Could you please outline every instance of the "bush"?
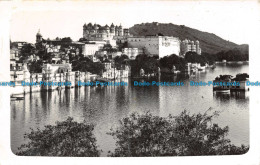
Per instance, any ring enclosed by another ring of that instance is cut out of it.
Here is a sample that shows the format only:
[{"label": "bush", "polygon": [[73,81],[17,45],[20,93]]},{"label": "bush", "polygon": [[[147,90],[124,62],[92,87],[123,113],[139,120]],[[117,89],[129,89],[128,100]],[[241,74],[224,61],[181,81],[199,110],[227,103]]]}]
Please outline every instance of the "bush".
[{"label": "bush", "polygon": [[176,116],[160,117],[154,116],[150,113],[148,113],[141,115],[134,113],[120,121],[120,125],[117,129],[112,129],[108,134],[113,136],[117,140],[116,145],[117,146],[114,152],[110,152],[109,156],[119,157],[140,156],[184,156],[207,155],[225,155],[242,154],[248,152],[248,147],[244,146],[238,147],[230,144],[230,140],[226,138],[228,131],[228,127],[221,128],[216,124],[211,123],[213,118],[219,114],[214,112],[213,115],[204,114],[190,115],[187,111],[183,111],[180,115]]},{"label": "bush", "polygon": [[101,151],[97,149],[96,140],[92,132],[95,126],[85,123],[87,122],[80,123],[73,121],[73,118],[69,117],[66,121],[60,122],[56,122],[55,126],[48,125],[42,130],[33,130],[32,128],[30,134],[25,134],[25,138],[29,138],[29,142],[26,144],[24,144],[19,147],[19,151],[16,155],[35,156],[64,156],[91,157],[95,157],[100,156]]}]

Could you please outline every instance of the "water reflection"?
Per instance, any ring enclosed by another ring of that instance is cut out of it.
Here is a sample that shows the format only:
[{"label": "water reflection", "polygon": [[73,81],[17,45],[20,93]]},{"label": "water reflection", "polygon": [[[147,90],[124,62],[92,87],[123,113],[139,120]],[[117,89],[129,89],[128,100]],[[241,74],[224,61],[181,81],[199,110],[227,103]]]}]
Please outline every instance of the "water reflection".
[{"label": "water reflection", "polygon": [[[57,121],[65,120],[69,116],[80,122],[84,120],[95,125],[94,135],[96,136],[99,147],[104,151],[102,156],[106,156],[109,150],[113,150],[115,146],[115,140],[110,136],[106,134],[111,128],[117,125],[119,120],[133,112],[143,113],[149,111],[155,115],[166,116],[169,114],[175,115],[179,114],[182,110],[186,109],[193,113],[203,113],[211,106],[214,110],[222,112],[219,117],[215,121],[221,126],[229,126],[230,130],[229,137],[233,143],[237,145],[249,143],[248,137],[249,135],[249,111],[249,101],[248,92],[224,94],[218,93],[213,94],[212,86],[198,87],[188,85],[190,81],[210,81],[220,74],[229,74],[233,75],[240,73],[248,72],[248,65],[231,66],[229,65],[222,66],[218,65],[216,69],[212,70],[206,70],[206,72],[198,72],[193,76],[189,78],[185,77],[171,76],[161,77],[160,81],[172,81],[176,82],[180,81],[184,82],[184,86],[175,86],[169,87],[163,86],[141,87],[132,85],[134,80],[123,79],[122,81],[128,82],[128,86],[90,87],[84,87],[69,89],[63,89],[52,92],[40,92],[25,95],[25,99],[20,101],[15,101],[11,102],[11,141],[12,149],[15,153],[18,147],[24,142],[23,134],[29,131],[29,128],[42,128],[47,124],[53,124]],[[148,79],[149,82],[157,79]]]},{"label": "water reflection", "polygon": [[215,99],[220,99],[218,100],[225,101],[230,99],[234,99],[238,101],[249,100],[249,92],[247,91],[237,91],[235,92],[213,92],[213,95]]}]

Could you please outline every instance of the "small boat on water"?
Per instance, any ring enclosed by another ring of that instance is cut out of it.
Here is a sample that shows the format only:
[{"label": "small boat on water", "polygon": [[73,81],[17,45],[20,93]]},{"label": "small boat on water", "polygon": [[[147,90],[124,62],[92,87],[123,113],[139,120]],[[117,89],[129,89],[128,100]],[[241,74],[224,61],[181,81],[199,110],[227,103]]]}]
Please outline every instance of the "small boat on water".
[{"label": "small boat on water", "polygon": [[16,101],[18,99],[14,98],[11,97],[11,99],[10,97],[11,101]]},{"label": "small boat on water", "polygon": [[24,100],[24,95],[22,94],[14,94],[11,96],[11,100]]}]

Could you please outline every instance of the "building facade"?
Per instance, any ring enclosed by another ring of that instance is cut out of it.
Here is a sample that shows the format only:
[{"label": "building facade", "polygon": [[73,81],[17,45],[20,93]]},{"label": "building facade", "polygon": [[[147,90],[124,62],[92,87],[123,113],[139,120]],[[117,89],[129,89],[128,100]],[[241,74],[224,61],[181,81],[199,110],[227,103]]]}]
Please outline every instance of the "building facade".
[{"label": "building facade", "polygon": [[140,36],[136,37],[128,37],[127,39],[127,43],[129,48],[137,48],[143,50],[144,53],[150,55],[159,56],[159,58],[173,54],[179,55],[180,53],[180,41],[179,39],[175,37],[163,36]]},{"label": "building facade", "polygon": [[192,41],[186,39],[182,41],[181,44],[181,55],[184,56],[185,56],[186,53],[190,51],[193,52],[195,52],[199,55],[201,55],[201,50],[199,41],[198,40],[194,41],[196,42]]},{"label": "building facade", "polygon": [[114,47],[116,46],[116,39],[125,36],[129,36],[129,29],[122,29],[124,28],[120,25],[121,26],[116,26],[112,23],[109,27],[108,25],[102,26],[98,24],[91,25],[93,24],[90,23],[86,25],[85,23],[83,26],[83,38],[90,41],[106,41],[106,42]]},{"label": "building facade", "polygon": [[98,51],[102,48],[104,44],[102,45],[103,44],[91,43],[86,43],[83,47],[82,54],[85,56],[91,56],[89,55],[93,56],[95,55],[97,51]]},{"label": "building facade", "polygon": [[143,49],[133,48],[123,48],[122,50],[122,54],[127,55],[129,59],[135,60],[133,59],[135,59],[137,55],[142,54],[143,54]]}]

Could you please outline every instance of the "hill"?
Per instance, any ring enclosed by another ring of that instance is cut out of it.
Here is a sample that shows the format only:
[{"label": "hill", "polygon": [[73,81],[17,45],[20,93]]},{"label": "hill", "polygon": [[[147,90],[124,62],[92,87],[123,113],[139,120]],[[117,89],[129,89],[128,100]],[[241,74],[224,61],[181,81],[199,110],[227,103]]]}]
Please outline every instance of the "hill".
[{"label": "hill", "polygon": [[157,23],[158,22],[155,22],[151,23],[147,23],[137,24],[132,27],[129,30],[132,35],[137,36],[155,35],[160,33],[166,36],[172,36],[180,38],[182,40],[186,39],[193,40],[198,40],[200,41],[200,45],[202,49],[202,52],[212,54],[214,54],[221,51],[225,51],[230,50],[236,48],[242,51],[242,52],[246,52],[248,49],[248,45],[244,44],[245,45],[239,45],[232,42],[226,40],[212,33],[204,32],[191,28],[187,27],[183,25],[176,25],[171,23],[167,24]]}]

